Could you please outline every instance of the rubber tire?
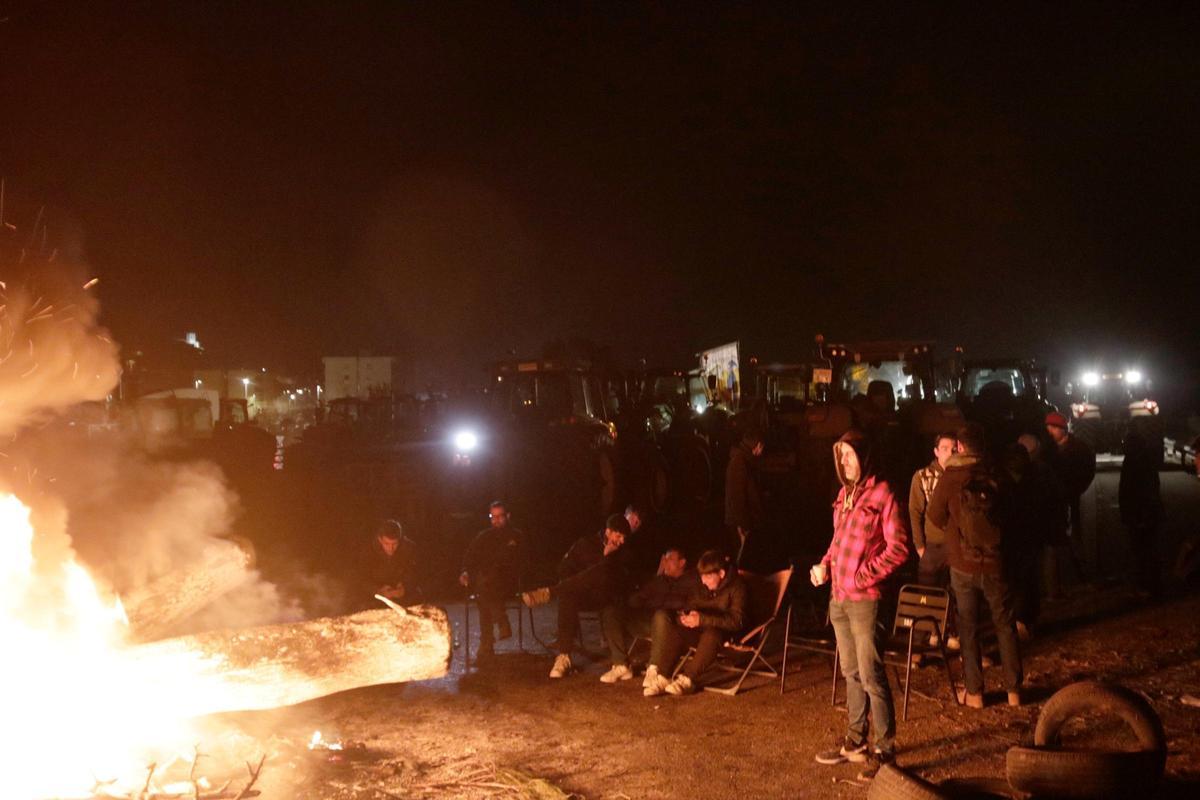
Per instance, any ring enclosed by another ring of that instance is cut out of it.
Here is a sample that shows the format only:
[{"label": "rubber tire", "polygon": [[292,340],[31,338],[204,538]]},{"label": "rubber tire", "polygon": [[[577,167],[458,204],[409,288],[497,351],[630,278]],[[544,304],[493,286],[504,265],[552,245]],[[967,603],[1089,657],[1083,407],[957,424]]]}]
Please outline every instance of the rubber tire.
[{"label": "rubber tire", "polygon": [[939,782],[938,786],[939,790],[956,800],[1012,800],[1014,792],[1007,780],[998,778],[950,778]]},{"label": "rubber tire", "polygon": [[1161,777],[1166,757],[1165,751],[1103,752],[1020,747],[1013,747],[1006,754],[1006,773],[1009,784],[1015,789],[1035,796],[1085,800],[1150,796]]},{"label": "rubber tire", "polygon": [[944,793],[938,787],[919,777],[907,772],[893,764],[883,764],[871,783],[866,800],[950,800],[952,795]]},{"label": "rubber tire", "polygon": [[1141,695],[1123,686],[1095,681],[1085,681],[1068,685],[1053,695],[1041,709],[1034,736],[1034,744],[1038,747],[1058,746],[1061,727],[1072,718],[1087,711],[1101,711],[1117,715],[1129,726],[1137,738],[1141,750],[1165,752],[1167,744],[1166,736],[1160,719],[1150,703]]}]

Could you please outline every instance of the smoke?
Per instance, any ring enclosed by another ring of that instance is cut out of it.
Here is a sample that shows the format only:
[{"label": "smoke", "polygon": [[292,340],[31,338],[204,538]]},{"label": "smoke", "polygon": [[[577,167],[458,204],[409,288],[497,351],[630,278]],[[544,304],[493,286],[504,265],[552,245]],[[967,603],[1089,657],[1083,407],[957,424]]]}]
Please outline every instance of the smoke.
[{"label": "smoke", "polygon": [[[0,481],[33,509],[35,570],[48,577],[62,574],[59,567],[76,556],[121,597],[135,597],[158,586],[190,585],[204,601],[163,634],[188,632],[197,628],[257,624],[297,619],[301,609],[253,570],[252,548],[228,539],[241,507],[220,469],[214,463],[148,454],[128,432],[87,423],[111,413],[110,394],[118,384],[121,371],[118,348],[98,322],[100,306],[93,295],[94,281],[72,277],[70,268],[43,266],[35,276],[15,280],[0,273],[0,437],[12,437],[0,446]],[[204,572],[215,562],[226,566],[218,581],[206,583]],[[46,581],[48,589],[60,581]]]}]

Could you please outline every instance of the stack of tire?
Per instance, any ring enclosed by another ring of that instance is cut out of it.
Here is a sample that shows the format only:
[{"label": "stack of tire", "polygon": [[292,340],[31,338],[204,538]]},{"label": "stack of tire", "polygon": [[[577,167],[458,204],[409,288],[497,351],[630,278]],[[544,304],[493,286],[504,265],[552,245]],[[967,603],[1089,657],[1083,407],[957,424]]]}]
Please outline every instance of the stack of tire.
[{"label": "stack of tire", "polygon": [[[951,800],[955,798],[1007,798],[1011,797],[1062,798],[1069,800],[1091,800],[1152,796],[1165,768],[1166,738],[1161,721],[1145,697],[1116,684],[1089,681],[1072,684],[1057,692],[1043,707],[1036,727],[1033,747],[1013,747],[1007,753],[1007,779],[951,779],[935,785],[890,764],[880,769],[868,793],[868,800]],[[1095,712],[1118,716],[1131,729],[1138,743],[1135,750],[1089,750],[1063,747],[1059,736],[1067,722],[1081,714]]]}]

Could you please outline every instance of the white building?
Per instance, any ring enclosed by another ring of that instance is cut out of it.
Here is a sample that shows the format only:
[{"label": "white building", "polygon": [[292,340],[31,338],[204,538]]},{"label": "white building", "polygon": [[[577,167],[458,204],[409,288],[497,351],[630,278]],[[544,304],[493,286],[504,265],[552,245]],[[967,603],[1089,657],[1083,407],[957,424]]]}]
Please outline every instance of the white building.
[{"label": "white building", "polygon": [[324,372],[323,397],[326,402],[345,397],[365,398],[385,396],[401,390],[398,374],[398,359],[390,356],[354,356],[350,357],[323,357]]}]

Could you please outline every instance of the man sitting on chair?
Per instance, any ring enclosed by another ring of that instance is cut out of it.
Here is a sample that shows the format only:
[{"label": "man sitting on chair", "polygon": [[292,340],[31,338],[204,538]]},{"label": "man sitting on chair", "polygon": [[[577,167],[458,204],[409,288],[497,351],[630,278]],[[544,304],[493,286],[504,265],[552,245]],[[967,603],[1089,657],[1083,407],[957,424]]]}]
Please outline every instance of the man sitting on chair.
[{"label": "man sitting on chair", "polygon": [[489,507],[490,526],[475,536],[466,553],[459,579],[461,584],[477,595],[479,610],[480,634],[479,656],[485,659],[493,655],[494,639],[493,627],[498,628],[500,641],[511,637],[511,628],[505,608],[505,600],[517,591],[525,558],[525,540],[522,532],[509,524],[510,516],[503,502],[494,500]]},{"label": "man sitting on chair", "polygon": [[[612,667],[599,678],[604,683],[614,683],[632,678],[633,673],[628,664],[627,654],[630,648],[630,640],[635,637],[651,638],[651,625],[654,614],[659,611],[680,612],[701,586],[696,570],[690,568],[681,550],[672,546],[661,556],[656,574],[630,595],[626,604],[615,604],[602,610],[601,620],[612,657]],[[658,670],[648,671],[645,685],[649,685]]]},{"label": "man sitting on chair", "polygon": [[[723,643],[744,628],[748,587],[725,555],[715,549],[703,553],[697,564],[701,585],[689,599],[681,611],[656,610],[652,623],[652,653],[644,684],[643,696],[655,696],[664,692],[678,696],[695,692],[697,679],[714,662]],[[694,646],[695,652],[681,673],[672,681],[662,671],[670,672],[685,646]]]},{"label": "man sitting on chair", "polygon": [[523,602],[531,608],[546,603],[552,598],[558,598],[557,655],[548,677],[558,679],[573,670],[570,653],[579,630],[579,612],[585,610],[604,610],[620,602],[628,590],[628,567],[623,545],[630,531],[628,522],[622,514],[613,514],[607,519],[605,529],[596,539],[585,537],[573,546],[560,566],[560,573],[566,576],[555,586],[536,589],[522,594]]}]

